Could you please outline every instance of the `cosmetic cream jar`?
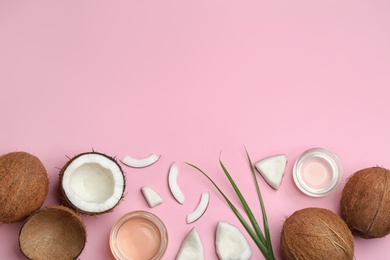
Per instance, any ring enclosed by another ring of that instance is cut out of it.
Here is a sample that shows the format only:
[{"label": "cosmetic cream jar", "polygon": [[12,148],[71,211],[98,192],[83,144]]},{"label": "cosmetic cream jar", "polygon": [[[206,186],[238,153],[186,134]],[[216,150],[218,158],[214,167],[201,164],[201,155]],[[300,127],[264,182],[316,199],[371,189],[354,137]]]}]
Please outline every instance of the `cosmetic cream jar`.
[{"label": "cosmetic cream jar", "polygon": [[134,211],[123,215],[114,225],[111,231],[110,238],[110,248],[113,255],[117,260],[157,260],[162,258],[167,248],[168,242],[168,234],[166,228],[161,219],[152,213],[145,211]]},{"label": "cosmetic cream jar", "polygon": [[312,148],[302,153],[295,163],[293,169],[293,177],[296,185],[302,192],[310,196],[317,197],[322,197],[332,193],[337,189],[342,179],[343,174],[343,170],[341,162],[335,154],[328,150],[323,148]]}]

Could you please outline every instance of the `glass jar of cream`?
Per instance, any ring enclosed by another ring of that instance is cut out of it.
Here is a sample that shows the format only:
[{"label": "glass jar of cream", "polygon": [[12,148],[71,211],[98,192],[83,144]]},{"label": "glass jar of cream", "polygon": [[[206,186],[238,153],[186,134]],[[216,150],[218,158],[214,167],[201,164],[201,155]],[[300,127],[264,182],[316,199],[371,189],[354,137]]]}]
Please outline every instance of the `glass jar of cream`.
[{"label": "glass jar of cream", "polygon": [[341,162],[335,154],[328,150],[323,148],[312,148],[302,153],[295,163],[293,169],[293,177],[296,185],[302,192],[310,196],[317,197],[323,197],[335,191],[341,182],[343,174],[343,170]]},{"label": "glass jar of cream", "polygon": [[113,255],[117,260],[156,260],[161,259],[165,252],[168,244],[168,234],[166,228],[161,219],[152,213],[145,211],[134,211],[123,215],[114,225],[111,231],[110,238],[110,248]]}]

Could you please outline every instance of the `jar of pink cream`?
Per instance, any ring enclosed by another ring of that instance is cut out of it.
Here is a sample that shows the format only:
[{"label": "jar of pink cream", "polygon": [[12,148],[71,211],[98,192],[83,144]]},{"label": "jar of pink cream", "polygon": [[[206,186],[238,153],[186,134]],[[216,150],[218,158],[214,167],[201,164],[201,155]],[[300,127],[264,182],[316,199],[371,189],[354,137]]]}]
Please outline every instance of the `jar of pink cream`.
[{"label": "jar of pink cream", "polygon": [[293,168],[293,177],[296,185],[302,192],[310,196],[317,197],[322,197],[330,194],[337,189],[342,179],[343,173],[342,164],[336,155],[332,152],[323,148],[312,148],[302,153],[296,161]]},{"label": "jar of pink cream", "polygon": [[161,219],[152,213],[145,211],[134,211],[123,215],[114,225],[111,231],[110,238],[110,248],[113,255],[117,260],[157,260],[162,258],[167,248],[168,242],[168,234],[166,228]]}]

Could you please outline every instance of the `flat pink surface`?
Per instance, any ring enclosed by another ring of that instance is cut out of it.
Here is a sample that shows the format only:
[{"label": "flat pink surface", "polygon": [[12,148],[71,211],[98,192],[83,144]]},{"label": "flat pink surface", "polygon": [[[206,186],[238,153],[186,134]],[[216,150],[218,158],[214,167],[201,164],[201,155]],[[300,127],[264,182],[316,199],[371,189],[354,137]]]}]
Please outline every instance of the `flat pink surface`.
[{"label": "flat pink surface", "polygon": [[[178,0],[156,1],[37,1],[1,0],[0,5],[0,154],[21,150],[35,154],[42,160],[50,176],[50,191],[44,205],[59,204],[58,169],[66,163],[67,157],[93,149],[120,158],[126,155],[142,158],[154,152],[163,155],[155,165],[142,169],[123,167],[127,174],[127,187],[125,200],[111,213],[95,217],[83,217],[87,226],[88,242],[80,259],[112,259],[108,244],[109,233],[113,224],[125,213],[134,210],[149,210],[164,220],[169,232],[169,245],[164,259],[174,259],[182,241],[193,226],[197,228],[205,248],[206,259],[217,259],[214,243],[216,224],[222,220],[235,225],[245,232],[222,198],[204,177],[183,162],[191,162],[203,169],[237,202],[218,164],[219,154],[257,213],[261,217],[254,187],[245,156],[244,145],[254,161],[283,152],[289,159],[282,185],[276,192],[260,178],[260,184],[267,209],[276,256],[280,260],[279,239],[284,220],[295,211],[307,207],[324,207],[338,213],[340,194],[348,176],[360,169],[377,165],[390,168],[390,0],[354,1],[341,0],[316,1],[208,0],[188,1]],[[292,167],[298,155],[310,147],[324,147],[336,153],[342,162],[345,172],[342,184],[336,192],[324,198],[311,198],[300,192],[293,182]],[[365,240],[355,237],[355,259],[386,259],[390,253],[390,238]],[[17,238],[21,223],[0,226],[0,259],[22,259]],[[169,166],[176,161],[179,167],[179,183],[187,197],[183,206],[177,203],[169,192],[167,178]],[[204,216],[193,224],[186,224],[186,215],[196,208],[202,191],[210,191],[211,202]],[[156,208],[149,209],[139,189],[145,184],[160,192],[165,201]],[[251,241],[254,259],[264,259]]]}]

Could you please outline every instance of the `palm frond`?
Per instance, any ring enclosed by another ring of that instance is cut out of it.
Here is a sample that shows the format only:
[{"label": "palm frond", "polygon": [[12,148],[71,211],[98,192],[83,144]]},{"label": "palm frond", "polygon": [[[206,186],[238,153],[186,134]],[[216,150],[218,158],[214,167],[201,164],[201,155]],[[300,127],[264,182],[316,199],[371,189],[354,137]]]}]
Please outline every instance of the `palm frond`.
[{"label": "palm frond", "polygon": [[187,164],[202,173],[215,187],[225,200],[242,225],[254,242],[263,255],[267,260],[274,260],[275,258],[273,251],[272,244],[268,222],[267,218],[266,211],[254,169],[252,162],[248,153],[246,149],[245,149],[248,161],[250,165],[251,170],[254,180],[262,212],[264,233],[260,228],[258,224],[257,220],[239,188],[221,160],[219,160],[221,167],[225,175],[229,181],[237,196],[249,220],[250,224],[249,224],[231,201],[212,179],[203,171],[195,165],[188,163]]}]

